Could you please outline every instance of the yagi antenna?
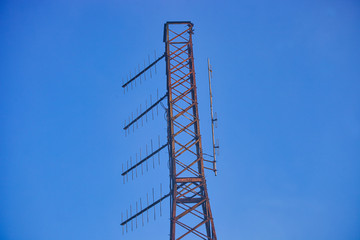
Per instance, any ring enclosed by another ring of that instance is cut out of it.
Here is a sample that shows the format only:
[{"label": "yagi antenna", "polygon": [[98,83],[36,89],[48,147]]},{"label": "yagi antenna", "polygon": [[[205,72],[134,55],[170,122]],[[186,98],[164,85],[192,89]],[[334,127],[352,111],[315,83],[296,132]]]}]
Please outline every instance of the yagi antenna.
[{"label": "yagi antenna", "polygon": [[149,59],[149,65],[145,67],[145,61],[144,64],[144,69],[140,71],[140,72],[133,77],[132,78],[130,73],[130,80],[129,80],[121,86],[124,88],[126,87],[130,84],[140,76],[146,72],[146,71],[150,69],[151,72],[151,68],[158,62],[163,58],[166,56],[164,55],[162,55],[162,56],[155,60],[154,62],[150,63],[150,55],[148,59]]},{"label": "yagi antenna", "polygon": [[[140,148],[139,152],[135,153],[135,156],[129,158],[124,169],[124,163],[122,166],[123,183],[128,182],[129,178],[132,180],[138,177],[138,169],[142,176],[144,172],[144,166],[148,172],[149,161],[152,159],[153,168],[155,168],[155,156],[157,155],[158,161],[160,166],[160,150],[167,149],[168,143],[160,144],[160,134],[158,137],[158,146],[153,146],[155,145],[152,139],[150,140],[150,144],[151,145],[146,144],[145,149]],[[160,185],[160,195],[158,200],[155,200],[154,187],[152,190],[152,203],[149,203],[149,193],[146,194],[146,200],[144,203],[140,197],[139,204],[137,201],[126,210],[126,219],[123,218],[124,214],[121,215],[121,225],[123,228],[123,233],[128,231],[128,227],[132,232],[138,225],[137,217],[141,217],[141,222],[144,226],[144,212],[146,215],[147,222],[149,222],[149,215],[148,211],[152,209],[154,213],[154,221],[156,218],[156,205],[160,203],[159,212],[161,216],[162,214],[161,202],[171,195],[169,193],[162,196],[162,185]],[[168,97],[166,92],[162,97],[159,98],[159,92],[157,88],[155,103],[152,94],[145,100],[145,109],[142,109],[142,104],[136,109],[136,113],[132,112],[128,119],[124,123],[123,129],[126,136],[130,133],[131,127],[133,131],[139,125],[143,126],[144,118],[146,123],[148,119],[148,115],[150,113],[149,119],[154,120],[154,115],[158,115],[158,105]],[[160,58],[156,58],[156,52],[153,52],[156,60],[150,64],[150,54],[148,57],[149,63],[146,67],[144,61],[144,69],[141,71],[138,64],[138,72],[135,68],[135,76],[132,77],[130,72],[130,78],[121,86],[126,90],[129,86],[133,89],[133,84],[136,88],[136,81],[139,77],[141,84],[142,75],[146,81],[146,72],[148,71],[151,79],[153,75],[151,68],[155,68],[154,73],[157,73],[156,64],[165,57],[165,53]],[[134,220],[136,224],[132,224]],[[149,101],[150,106],[147,105]],[[150,153],[149,151],[149,147],[150,146]]]}]

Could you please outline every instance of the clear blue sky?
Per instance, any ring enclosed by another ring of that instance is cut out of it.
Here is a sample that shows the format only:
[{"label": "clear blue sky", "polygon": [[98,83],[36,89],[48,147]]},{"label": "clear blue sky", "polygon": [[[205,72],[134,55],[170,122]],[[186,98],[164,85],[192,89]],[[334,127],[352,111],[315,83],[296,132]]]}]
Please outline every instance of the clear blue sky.
[{"label": "clear blue sky", "polygon": [[160,182],[165,193],[168,186],[168,170],[166,164],[166,151],[161,156],[161,165],[123,186],[120,174],[122,166],[137,150],[159,134],[165,140],[165,124],[162,113],[126,138],[122,131],[123,121],[158,88],[161,95],[165,89],[164,61],[158,65],[157,74],[124,96],[121,87],[122,80],[156,49],[158,56],[165,50],[162,40],[164,22],[172,20],[190,20],[195,24],[194,50],[199,96],[201,127],[205,153],[211,151],[206,58],[210,57],[214,70],[214,105],[219,117],[219,127],[216,131],[221,147],[218,166],[219,176],[208,173],[209,194],[217,232],[219,239],[263,240],[360,240],[360,3],[354,0],[342,1],[279,1],[251,0],[241,1],[90,1],[0,1],[0,12],[0,240],[41,240],[86,239],[90,240],[133,239],[168,239],[169,227],[169,206],[163,202],[163,215],[132,232],[122,236],[120,224],[122,212],[154,187],[157,196]]}]

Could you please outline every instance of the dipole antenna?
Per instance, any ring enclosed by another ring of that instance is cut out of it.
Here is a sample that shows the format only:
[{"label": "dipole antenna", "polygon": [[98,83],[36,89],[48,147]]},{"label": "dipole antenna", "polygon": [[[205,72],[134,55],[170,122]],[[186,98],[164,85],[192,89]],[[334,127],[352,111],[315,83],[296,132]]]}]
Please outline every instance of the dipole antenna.
[{"label": "dipole antenna", "polygon": [[210,105],[211,120],[212,136],[213,154],[213,170],[215,174],[215,176],[217,176],[216,157],[216,149],[220,148],[219,147],[219,145],[215,143],[214,122],[216,127],[217,121],[217,117],[214,118],[213,109],[213,98],[211,85],[212,73],[212,66],[210,65],[210,61],[208,57],[208,71],[209,87]]}]

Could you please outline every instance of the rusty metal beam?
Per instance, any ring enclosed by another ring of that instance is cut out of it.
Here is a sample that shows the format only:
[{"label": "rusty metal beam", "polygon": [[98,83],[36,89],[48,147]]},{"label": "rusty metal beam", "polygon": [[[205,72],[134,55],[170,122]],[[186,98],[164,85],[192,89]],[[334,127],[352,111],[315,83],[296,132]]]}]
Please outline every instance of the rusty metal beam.
[{"label": "rusty metal beam", "polygon": [[189,182],[200,182],[204,180],[201,178],[191,177],[187,177],[189,178],[176,178],[176,182],[178,183]]}]

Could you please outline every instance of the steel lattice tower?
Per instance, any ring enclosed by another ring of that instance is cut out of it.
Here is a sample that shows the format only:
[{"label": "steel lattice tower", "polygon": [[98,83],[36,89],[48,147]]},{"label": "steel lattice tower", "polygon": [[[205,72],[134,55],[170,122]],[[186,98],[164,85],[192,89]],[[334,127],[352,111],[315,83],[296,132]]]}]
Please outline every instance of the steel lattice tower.
[{"label": "steel lattice tower", "polygon": [[166,22],[164,30],[165,53],[168,97],[168,144],[169,144],[171,200],[171,213],[170,240],[178,240],[187,237],[192,233],[191,239],[217,239],[209,201],[204,171],[204,165],[200,131],[196,84],[192,42],[193,26],[192,22]]},{"label": "steel lattice tower", "polygon": [[[142,157],[140,148],[140,154],[135,156],[135,162],[130,156],[130,162],[126,161],[126,167],[122,173],[124,184],[131,172],[131,178],[137,175],[137,170],[145,164],[156,155],[160,158],[159,151],[168,148],[169,158],[170,192],[162,196],[162,185],[160,185],[160,198],[155,201],[154,196],[154,187],[152,191],[152,201],[150,205],[146,194],[146,206],[140,197],[140,202],[135,204],[135,209],[130,204],[130,209],[126,210],[126,218],[121,220],[121,226],[127,230],[130,223],[133,230],[133,219],[137,228],[137,218],[140,216],[144,225],[144,213],[146,213],[148,222],[148,211],[152,209],[155,217],[155,206],[159,204],[161,216],[161,203],[170,196],[170,240],[191,239],[202,239],[213,240],[217,239],[208,195],[204,169],[214,170],[216,176],[216,167],[215,148],[219,148],[214,143],[214,122],[218,120],[213,118],[210,76],[211,69],[209,62],[209,82],[213,145],[214,156],[208,155],[214,160],[205,160],[203,155],[199,122],[199,117],[192,40],[193,29],[193,23],[187,22],[167,22],[164,26],[165,53],[161,56],[154,61],[146,66],[132,77],[122,85],[124,91],[136,84],[136,80],[142,76],[146,79],[146,72],[149,71],[151,76],[151,68],[155,67],[156,73],[156,64],[165,57],[166,63],[166,80],[167,92],[153,103],[150,94],[150,107],[145,104],[146,110],[138,112],[124,123],[125,136],[131,129],[137,128],[139,122],[147,118],[147,115],[151,113],[153,118],[153,111],[160,104],[166,109],[167,121],[167,142],[161,146],[159,137],[158,148],[154,151],[152,140],[150,154],[146,145],[146,154]],[[213,168],[204,166],[204,161],[212,163]],[[162,101],[167,99],[167,109],[163,106]]]}]

